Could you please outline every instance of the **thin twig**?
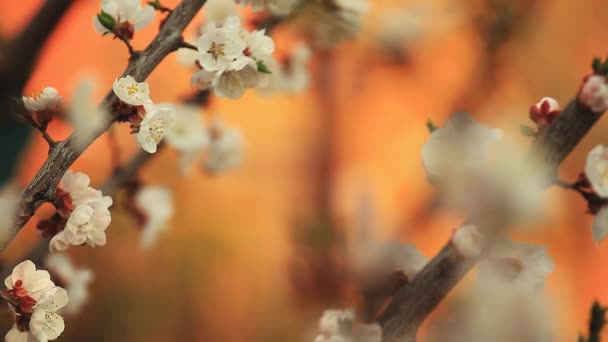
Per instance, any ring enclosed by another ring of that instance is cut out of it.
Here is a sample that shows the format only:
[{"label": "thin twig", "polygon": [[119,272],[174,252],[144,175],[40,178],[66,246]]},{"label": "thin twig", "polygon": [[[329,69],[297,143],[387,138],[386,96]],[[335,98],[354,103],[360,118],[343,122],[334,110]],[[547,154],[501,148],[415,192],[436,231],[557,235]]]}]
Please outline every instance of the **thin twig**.
[{"label": "thin twig", "polygon": [[115,34],[114,32],[115,37],[122,41],[126,46],[128,49],[130,55],[130,59],[138,58],[139,52],[135,50],[131,44],[129,39],[125,37],[121,34],[116,32]]},{"label": "thin twig", "polygon": [[183,40],[179,43],[178,47],[180,48],[184,48],[193,50],[198,51],[198,48],[194,45],[187,42]]},{"label": "thin twig", "polygon": [[31,115],[27,114],[25,116],[28,122],[41,133],[43,137],[46,141],[51,149],[55,148],[57,146],[57,142],[48,134],[47,130],[38,123]]},{"label": "thin twig", "polygon": [[1,298],[9,304],[13,306],[16,309],[20,307],[19,303],[16,301],[12,299],[0,291],[0,298]]}]

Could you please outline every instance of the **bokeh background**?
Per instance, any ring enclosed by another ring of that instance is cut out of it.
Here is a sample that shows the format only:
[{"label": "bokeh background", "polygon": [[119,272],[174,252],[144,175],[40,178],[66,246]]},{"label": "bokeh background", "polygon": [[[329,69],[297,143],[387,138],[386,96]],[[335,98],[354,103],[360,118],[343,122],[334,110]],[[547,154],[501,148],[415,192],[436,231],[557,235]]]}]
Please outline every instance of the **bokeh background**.
[{"label": "bokeh background", "polygon": [[[443,1],[374,0],[359,38],[327,52],[316,53],[311,65],[313,79],[310,89],[300,94],[266,96],[251,90],[239,101],[215,99],[207,110],[241,129],[246,142],[246,158],[241,168],[211,177],[198,168],[184,177],[177,169],[177,153],[166,148],[140,171],[142,180],[169,186],[174,192],[177,212],[155,249],[144,251],[137,248],[138,233],[123,207],[115,205],[105,248],[72,248],[69,252],[79,264],[95,269],[92,298],[80,315],[67,318],[64,341],[307,341],[312,337],[323,308],[347,306],[357,302],[341,269],[342,255],[361,219],[362,201],[374,215],[365,215],[376,239],[393,239],[413,243],[429,258],[436,253],[463,219],[457,213],[435,208],[433,190],[426,180],[421,161],[421,147],[429,136],[424,124],[428,118],[441,125],[454,111],[464,111],[517,137],[520,124],[528,124],[528,107],[544,96],[552,96],[564,104],[575,95],[581,78],[589,72],[592,56],[606,56],[608,2],[601,0],[507,0]],[[547,244],[557,266],[544,291],[551,304],[552,325],[560,341],[574,341],[579,332],[585,331],[589,306],[595,298],[608,304],[608,246],[594,244],[584,202],[572,193],[550,188],[551,201],[543,221],[512,232],[523,241]],[[98,82],[96,95],[100,100],[127,63],[127,52],[121,42],[95,33],[91,20],[99,9],[98,0],[78,0],[53,34],[27,87],[28,93],[49,85],[57,88],[67,101],[79,79],[92,75]],[[148,79],[155,102],[173,101],[192,92],[188,81],[192,70],[182,65],[171,54]],[[89,174],[98,186],[112,173],[108,138],[102,136],[72,167]],[[6,1],[0,11],[0,34],[6,37],[18,32],[42,1]],[[560,172],[565,179],[574,179],[583,168],[586,153],[597,144],[606,142],[608,121],[601,120],[565,163]],[[18,165],[18,182],[27,185],[46,157],[46,143],[34,133]],[[21,260],[38,240],[34,222],[52,212],[44,206],[1,257],[5,263]],[[287,25],[274,31],[280,57],[297,41],[295,30]],[[124,161],[139,149],[125,126],[116,130]],[[158,30],[155,24],[136,34],[135,48],[144,48]],[[52,135],[61,139],[70,133],[70,127],[56,120],[49,128]],[[450,299],[446,300],[430,322],[449,311]],[[9,328],[9,314],[0,316],[6,332]],[[451,294],[451,298],[467,290],[466,283]],[[396,39],[387,39],[387,32],[400,32]],[[192,33],[201,21],[199,17],[191,26]],[[168,7],[178,2],[165,0]]]}]

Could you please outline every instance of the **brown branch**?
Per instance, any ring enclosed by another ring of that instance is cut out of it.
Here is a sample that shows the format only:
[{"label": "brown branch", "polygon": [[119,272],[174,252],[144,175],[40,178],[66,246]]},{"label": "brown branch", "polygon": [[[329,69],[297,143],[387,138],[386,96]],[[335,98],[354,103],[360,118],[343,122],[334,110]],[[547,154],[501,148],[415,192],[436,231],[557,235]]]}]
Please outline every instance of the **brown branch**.
[{"label": "brown branch", "polygon": [[[151,154],[147,152],[142,150],[140,151],[134,156],[123,166],[119,168],[115,169],[112,175],[107,181],[104,185],[101,190],[103,194],[109,194],[113,192],[128,181],[136,172],[156,154]],[[162,143],[157,146],[157,153],[166,145]]]},{"label": "brown branch", "polygon": [[[448,242],[442,249],[411,281],[397,292],[392,301],[379,317],[379,321],[383,328],[384,341],[415,341],[417,332],[422,323],[464,276],[477,262],[477,260],[467,260],[458,254],[452,244]],[[548,128],[542,131],[532,145],[530,154],[539,159],[543,162],[549,175],[554,175],[561,163],[594,125],[602,114],[593,112],[580,106],[574,98]],[[474,220],[482,232],[489,229],[493,232],[500,231],[505,225],[504,220],[495,217],[484,222]]]},{"label": "brown branch", "polygon": [[[62,176],[91,143],[107,130],[111,124],[110,123],[84,140],[80,139],[80,144],[76,143],[73,135],[66,140],[57,144],[56,148],[52,150],[47,159],[21,196],[18,206],[18,210],[15,227],[9,231],[5,240],[0,241],[0,252],[4,250],[8,244],[16,235],[43,202],[51,198]],[[146,79],[150,74],[168,54],[177,49],[182,36],[182,32],[206,2],[206,0],[184,0],[169,16],[158,34],[145,50],[136,59],[131,59],[123,75],[130,75],[140,82]],[[101,103],[101,107],[110,108],[119,100],[111,90]]]}]

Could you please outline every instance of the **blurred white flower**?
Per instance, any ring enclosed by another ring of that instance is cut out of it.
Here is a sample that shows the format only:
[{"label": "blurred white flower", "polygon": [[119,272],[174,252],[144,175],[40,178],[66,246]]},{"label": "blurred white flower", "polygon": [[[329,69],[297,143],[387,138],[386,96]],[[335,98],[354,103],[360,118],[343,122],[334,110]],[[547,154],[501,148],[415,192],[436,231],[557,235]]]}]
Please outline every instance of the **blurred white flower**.
[{"label": "blurred white flower", "polygon": [[468,258],[476,258],[481,254],[482,250],[482,244],[483,242],[482,237],[479,231],[475,225],[465,225],[456,229],[452,237],[452,243],[456,249],[463,257]]},{"label": "blurred white flower", "polygon": [[600,113],[604,112],[608,107],[608,86],[606,83],[606,77],[602,75],[591,75],[586,79],[582,85],[578,95],[578,100],[584,105],[590,108],[593,112]]},{"label": "blurred white flower", "polygon": [[138,83],[132,76],[128,75],[126,76],[115,80],[113,84],[113,90],[117,97],[123,102],[129,105],[136,106],[141,106],[149,104],[152,102],[149,95],[149,88],[147,82],[142,82]]},{"label": "blurred white flower", "polygon": [[56,291],[49,292],[35,305],[29,324],[30,334],[40,342],[44,342],[57,339],[65,329],[65,324],[62,316],[61,316],[56,312],[64,307],[69,301],[67,293],[65,289],[58,287],[57,286]]},{"label": "blurred white flower", "polygon": [[225,22],[228,17],[237,15],[237,12],[234,0],[208,0],[204,6],[204,10],[206,22],[211,24],[220,25]]},{"label": "blurred white flower", "polygon": [[554,266],[553,260],[546,253],[547,247],[542,245],[536,245],[517,242],[507,238],[503,238],[495,243],[491,246],[487,256],[480,264],[479,271],[479,277],[482,278],[486,277],[507,283],[511,286],[527,290],[537,291],[544,287],[546,276],[553,272]]},{"label": "blurred white flower", "polygon": [[363,244],[360,252],[362,254],[358,262],[361,272],[371,272],[375,274],[384,273],[391,273],[397,271],[403,272],[409,280],[413,279],[418,271],[424,267],[429,260],[411,244],[405,244],[395,241],[390,241],[381,243],[377,242],[368,242]]},{"label": "blurred white flower", "polygon": [[[155,17],[155,11],[153,7],[149,5],[142,7],[140,0],[101,0],[101,10],[113,17],[116,23],[116,30],[128,39],[132,38],[134,32],[143,28],[152,22]],[[94,26],[97,32],[104,34],[107,33],[112,33],[107,28],[102,25],[97,16],[94,16]]]},{"label": "blurred white flower", "polygon": [[210,131],[210,135],[211,139],[208,148],[204,166],[207,171],[214,173],[231,169],[239,165],[243,158],[243,143],[241,135],[237,129],[225,126],[222,122],[216,121],[211,124]]},{"label": "blurred white flower", "polygon": [[608,235],[608,206],[602,206],[596,214],[595,214],[592,225],[592,236],[596,243],[601,243]]},{"label": "blurred white flower", "polygon": [[345,326],[346,327],[350,328],[354,322],[355,318],[355,313],[353,309],[340,310],[336,309],[328,309],[330,310],[325,310],[319,322],[319,329],[322,334],[331,335],[345,335],[350,334],[351,331],[344,331]]},{"label": "blurred white flower", "polygon": [[9,290],[14,289],[18,297],[23,297],[28,296],[37,302],[46,292],[55,287],[55,284],[51,281],[49,272],[42,270],[36,270],[35,264],[29,260],[25,260],[14,267],[11,274],[5,280],[4,284]]},{"label": "blurred white flower", "polygon": [[61,287],[65,288],[70,299],[69,303],[63,308],[62,312],[69,314],[73,314],[78,313],[89,298],[88,286],[93,279],[93,271],[87,268],[75,268],[70,259],[65,255],[57,253],[53,253],[46,257],[45,264],[55,280]]},{"label": "blurred white flower", "polygon": [[456,113],[444,126],[433,131],[428,142],[423,146],[422,157],[424,167],[433,180],[443,181],[479,169],[486,164],[491,144],[501,139],[503,134],[501,130],[492,128],[485,125],[474,122],[468,114]]},{"label": "blurred white flower", "polygon": [[168,222],[174,214],[174,206],[171,192],[168,188],[160,186],[143,186],[134,196],[134,203],[143,215],[143,219],[142,236],[140,242],[140,247],[146,249],[152,247],[156,242],[158,235],[168,227]]},{"label": "blurred white flower", "polygon": [[307,26],[311,27],[314,38],[317,45],[325,48],[333,46],[343,41],[351,39],[361,30],[363,15],[370,9],[367,0],[330,0],[328,1],[320,2],[316,7],[312,7],[312,11],[309,15],[311,22],[307,23]]},{"label": "blurred white flower", "polygon": [[212,82],[212,86],[216,95],[220,97],[224,97],[234,99],[240,98],[245,92],[246,88],[255,88],[259,82],[259,74],[257,70],[257,65],[253,59],[245,57],[238,59],[229,65],[224,69],[216,73]]},{"label": "blurred white flower", "polygon": [[350,309],[346,310],[325,310],[319,322],[319,328],[320,334],[315,338],[314,342],[381,342],[382,338],[382,332],[379,324],[361,324],[354,327],[355,315],[354,310]]},{"label": "blurred white flower", "polygon": [[30,112],[51,111],[57,110],[62,103],[62,99],[58,92],[55,88],[47,87],[42,90],[29,96],[23,96],[22,99],[24,103],[25,108]]},{"label": "blurred white flower", "polygon": [[83,80],[77,87],[75,91],[69,108],[67,112],[67,117],[74,129],[74,141],[79,145],[84,145],[99,131],[103,129],[108,123],[109,118],[106,112],[100,108],[97,104],[93,102],[93,90],[94,84],[92,80]]},{"label": "blurred white flower", "polygon": [[171,129],[167,134],[165,140],[168,144],[178,150],[181,154],[180,161],[180,168],[182,172],[186,172],[203,149],[208,145],[210,140],[209,133],[204,124],[201,118],[201,111],[198,106],[190,105],[176,105],[176,119]]},{"label": "blurred white flower", "polygon": [[80,172],[76,173],[67,170],[60,183],[59,189],[66,193],[68,197],[63,199],[64,205],[68,206],[69,215],[64,229],[57,234],[51,239],[50,246],[51,252],[58,250],[64,250],[70,245],[77,245],[86,244],[90,246],[100,246],[105,245],[106,241],[105,231],[111,221],[111,216],[109,208],[112,204],[111,197],[102,195],[101,191],[96,190],[89,186],[90,182],[90,178],[85,174]]},{"label": "blurred white flower", "polygon": [[602,145],[598,145],[588,153],[585,169],[585,174],[595,192],[602,198],[608,198],[608,149]]},{"label": "blurred white flower", "polygon": [[155,153],[157,150],[157,146],[171,128],[175,119],[175,110],[173,106],[168,104],[160,104],[158,105],[148,104],[145,105],[146,113],[139,126],[137,134],[137,140],[142,149],[149,153]]},{"label": "blurred white flower", "polygon": [[268,87],[261,89],[265,95],[275,91],[283,91],[289,93],[295,93],[303,91],[309,87],[311,78],[310,76],[309,63],[312,53],[309,47],[304,43],[299,43],[294,49],[292,53],[280,67],[272,67],[273,72],[270,76]]},{"label": "blurred white flower", "polygon": [[252,10],[257,11],[268,10],[272,14],[278,16],[285,16],[292,12],[292,11],[301,0],[237,0],[237,2],[243,5],[251,5]]}]

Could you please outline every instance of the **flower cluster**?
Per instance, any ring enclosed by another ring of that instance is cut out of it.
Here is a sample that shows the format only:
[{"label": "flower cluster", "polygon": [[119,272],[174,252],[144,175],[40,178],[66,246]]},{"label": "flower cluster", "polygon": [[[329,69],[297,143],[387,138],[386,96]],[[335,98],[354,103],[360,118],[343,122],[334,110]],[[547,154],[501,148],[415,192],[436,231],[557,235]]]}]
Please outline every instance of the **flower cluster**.
[{"label": "flower cluster", "polygon": [[87,268],[76,268],[66,254],[54,253],[46,257],[45,261],[45,265],[51,275],[51,277],[58,286],[65,288],[70,299],[69,303],[61,310],[67,314],[74,314],[78,313],[89,298],[88,286],[93,279],[93,271]]},{"label": "flower cluster", "polygon": [[598,113],[602,113],[608,109],[608,87],[606,77],[605,75],[592,75],[585,78],[578,94],[578,101],[592,111]]},{"label": "flower cluster", "polygon": [[239,16],[231,16],[220,26],[211,23],[206,26],[202,35],[198,41],[197,47],[199,52],[198,65],[202,68],[192,76],[192,84],[201,89],[212,88],[217,96],[235,99],[241,98],[247,88],[266,88],[270,81],[270,74],[274,71],[276,62],[272,56],[275,48],[272,38],[266,35],[264,30],[258,30],[251,32],[242,27]]},{"label": "flower cluster", "polygon": [[147,152],[154,153],[157,151],[157,146],[171,127],[175,119],[175,110],[172,105],[166,104],[154,104],[150,98],[148,85],[144,82],[138,83],[132,76],[128,75],[114,81],[113,90],[120,101],[118,105],[119,120],[130,122],[132,134],[137,134],[136,138],[141,147]]},{"label": "flower cluster", "polygon": [[354,328],[355,314],[353,310],[326,310],[320,320],[319,325],[320,334],[315,338],[315,342],[331,342],[335,341],[348,342],[380,342],[382,339],[382,330],[378,324],[360,324]]},{"label": "flower cluster", "polygon": [[155,11],[153,7],[149,5],[141,7],[140,0],[102,0],[101,5],[102,12],[94,18],[94,26],[97,32],[104,34],[113,33],[129,40],[132,39],[135,32],[143,28],[152,22],[155,16]]},{"label": "flower cluster", "polygon": [[9,307],[14,315],[16,322],[4,338],[6,342],[34,341],[43,342],[56,339],[60,336],[65,327],[63,319],[57,312],[69,302],[66,290],[57,286],[51,281],[49,272],[42,270],[37,270],[33,262],[27,260],[15,266],[12,272],[5,280],[7,290],[3,291],[3,296],[9,299]]},{"label": "flower cluster", "polygon": [[210,124],[206,125],[201,118],[200,108],[190,105],[176,105],[176,120],[170,131],[167,133],[166,142],[180,152],[181,156],[179,164],[182,173],[187,172],[193,163],[199,159],[200,155],[204,155],[204,168],[209,172],[225,171],[235,167],[242,161],[243,143],[241,135],[237,129],[229,127],[222,121],[216,118]]},{"label": "flower cluster", "polygon": [[83,173],[67,171],[63,177],[57,189],[54,201],[57,211],[50,219],[39,221],[38,227],[45,237],[51,237],[50,246],[50,251],[65,250],[71,245],[77,245],[100,246],[105,245],[106,241],[105,231],[111,221],[111,216],[109,208],[112,204],[112,199],[108,196],[103,196],[101,192],[89,186],[90,178]]}]

